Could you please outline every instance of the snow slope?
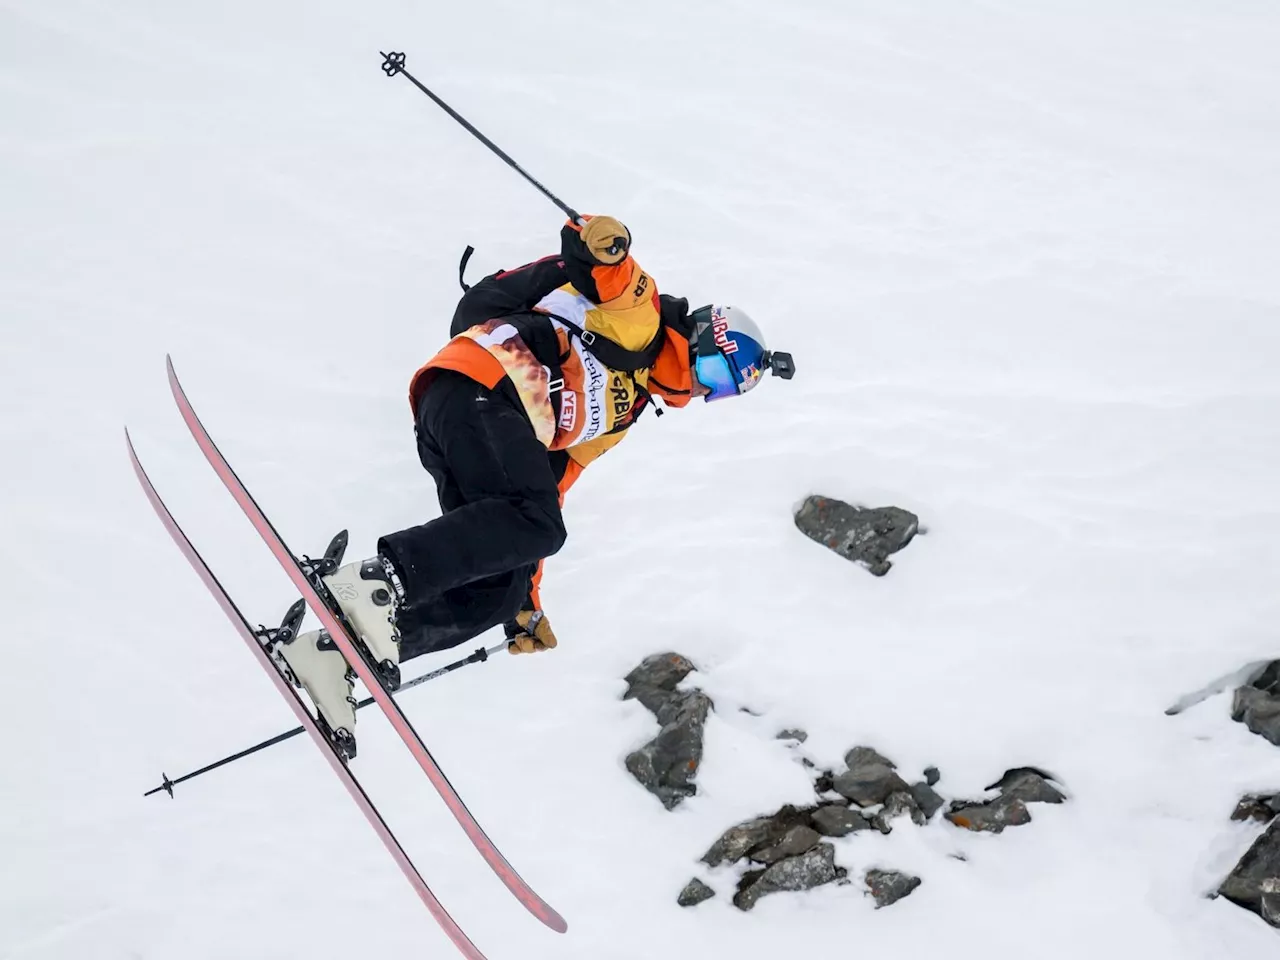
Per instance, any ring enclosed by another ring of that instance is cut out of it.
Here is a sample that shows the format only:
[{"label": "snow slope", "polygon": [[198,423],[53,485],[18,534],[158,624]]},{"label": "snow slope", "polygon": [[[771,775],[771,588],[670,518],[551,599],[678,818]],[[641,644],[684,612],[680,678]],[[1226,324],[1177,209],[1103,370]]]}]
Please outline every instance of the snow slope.
[{"label": "snow slope", "polygon": [[[416,3],[0,2],[0,302],[2,581],[7,585],[6,764],[0,776],[0,958],[447,957],[451,949],[311,746],[299,739],[156,799],[142,790],[290,725],[291,719],[149,511],[123,456],[126,421],[162,494],[250,616],[271,621],[293,600],[287,582],[186,436],[162,377],[168,350],[213,435],[296,549],[318,550],[344,524],[365,556],[379,533],[434,515],[434,493],[415,459],[405,389],[410,373],[445,337],[461,246],[476,243],[475,276],[553,250],[559,215],[405,82],[379,73],[378,49],[406,49],[411,67],[574,206],[623,216],[663,291],[748,306],[800,370],[740,401],[647,420],[572,491],[567,548],[551,564],[544,599],[563,643],[556,654],[477,666],[405,695],[404,707],[503,852],[570,921],[561,938],[524,913],[483,865],[380,718],[362,714],[360,773],[447,907],[492,959],[682,956],[997,955],[1030,943],[1037,958],[1270,956],[1277,934],[1230,904],[1204,899],[1253,836],[1225,819],[1242,790],[1280,786],[1280,752],[1228,720],[1223,696],[1172,720],[1160,711],[1179,695],[1249,660],[1278,656],[1280,305],[1280,14],[1263,3],[1131,3],[717,2]],[[936,762],[947,796],[973,795],[1007,767],[1031,762],[1056,772],[1075,799],[1000,837],[969,836],[942,824],[838,842],[838,863],[916,870],[926,882],[908,901],[876,913],[857,885],[767,899],[749,916],[719,900],[682,912],[673,900],[708,843],[733,821],[809,795],[807,776],[772,734],[790,724],[810,730],[809,755],[830,766],[854,743],[872,743],[910,772]],[[620,677],[644,655],[667,648],[694,658],[716,703],[698,797],[670,814],[626,777],[621,757],[652,734],[652,718],[620,696]],[[791,507],[809,492],[916,510],[929,529],[880,581],[808,542],[792,528]]]}]

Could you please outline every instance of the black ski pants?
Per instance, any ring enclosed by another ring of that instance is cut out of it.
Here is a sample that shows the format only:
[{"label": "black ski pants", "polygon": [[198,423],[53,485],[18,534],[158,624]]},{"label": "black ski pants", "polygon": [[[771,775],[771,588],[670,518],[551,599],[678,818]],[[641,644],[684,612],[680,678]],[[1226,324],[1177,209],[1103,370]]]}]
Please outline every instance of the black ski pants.
[{"label": "black ski pants", "polygon": [[402,580],[407,597],[395,616],[401,637],[401,660],[459,645],[498,624],[514,619],[525,601],[539,560],[558,551],[566,538],[556,481],[545,446],[538,440],[513,387],[505,380],[492,390],[459,373],[444,370],[435,375],[419,402],[416,426],[420,460],[436,482],[442,515],[428,523],[384,536],[378,541],[379,554],[391,560]]}]

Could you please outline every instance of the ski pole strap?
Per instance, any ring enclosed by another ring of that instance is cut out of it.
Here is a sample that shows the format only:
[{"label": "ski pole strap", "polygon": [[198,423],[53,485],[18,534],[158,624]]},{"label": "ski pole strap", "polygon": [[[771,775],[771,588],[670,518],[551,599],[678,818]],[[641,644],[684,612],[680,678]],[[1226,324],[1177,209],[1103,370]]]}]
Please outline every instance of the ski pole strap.
[{"label": "ski pole strap", "polygon": [[471,257],[475,251],[473,246],[467,245],[461,258],[459,265],[458,277],[461,288],[465,292],[470,291],[470,286],[465,281],[464,277],[465,271]]}]

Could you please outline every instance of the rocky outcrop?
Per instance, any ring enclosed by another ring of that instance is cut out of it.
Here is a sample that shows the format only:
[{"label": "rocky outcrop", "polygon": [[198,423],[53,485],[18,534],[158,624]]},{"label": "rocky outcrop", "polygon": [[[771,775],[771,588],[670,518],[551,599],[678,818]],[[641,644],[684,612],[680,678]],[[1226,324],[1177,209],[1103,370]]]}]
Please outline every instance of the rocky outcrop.
[{"label": "rocky outcrop", "polygon": [[1221,895],[1243,907],[1257,913],[1270,924],[1280,927],[1280,819],[1273,819],[1269,827],[1248,850],[1218,890]]},{"label": "rocky outcrop", "polygon": [[892,567],[888,557],[907,546],[919,530],[919,520],[913,513],[895,507],[869,508],[851,505],[825,496],[809,496],[794,516],[797,527],[811,539],[831,549],[844,558],[862,564],[874,575],[883,576]]},{"label": "rocky outcrop", "polygon": [[976,832],[1001,833],[1006,827],[1023,825],[1031,822],[1031,815],[1023,801],[1013,798],[1001,798],[983,803],[969,803],[962,801],[956,801],[945,815],[947,820],[959,827]]},{"label": "rocky outcrop", "polygon": [[763,896],[782,891],[804,891],[835,881],[844,875],[844,871],[836,866],[834,860],[834,848],[831,843],[823,842],[802,855],[777,861],[762,871],[751,871],[743,876],[733,900],[734,905],[744,911],[752,909]]},{"label": "rocky outcrop", "polygon": [[932,789],[932,785],[927,780],[911,785],[911,795],[917,806],[923,814],[926,821],[930,820],[944,804],[944,800],[937,792]]},{"label": "rocky outcrop", "polygon": [[1241,798],[1231,817],[1232,821],[1254,821],[1264,823],[1268,823],[1280,814],[1280,793],[1268,795],[1247,795]]},{"label": "rocky outcrop", "polygon": [[727,830],[701,858],[703,863],[713,867],[734,863],[755,853],[779,843],[794,826],[808,826],[809,812],[787,805],[771,816],[758,818],[741,823]]},{"label": "rocky outcrop", "polygon": [[1263,737],[1273,744],[1280,745],[1280,659],[1269,664],[1250,684],[1237,688],[1233,696],[1231,714],[1233,720],[1244,723],[1249,730]]},{"label": "rocky outcrop", "polygon": [[872,822],[847,806],[840,804],[824,804],[815,809],[810,816],[810,821],[814,829],[823,836],[832,837],[841,837],[857,831],[874,829]]},{"label": "rocky outcrop", "polygon": [[910,788],[895,771],[895,765],[869,747],[855,747],[846,754],[846,762],[848,769],[833,778],[831,788],[837,793],[862,807],[866,807],[884,803],[892,793],[910,793]]},{"label": "rocky outcrop", "polygon": [[698,878],[692,878],[677,897],[677,904],[682,907],[692,907],[715,897],[715,891]]},{"label": "rocky outcrop", "polygon": [[637,699],[649,710],[656,715],[662,706],[669,700],[679,684],[695,669],[694,664],[686,658],[676,653],[669,652],[649,656],[626,676],[627,689],[623,696],[624,700]]},{"label": "rocky outcrop", "polygon": [[654,739],[625,758],[626,769],[669,810],[696,793],[695,777],[702,758],[704,725],[714,703],[700,690],[679,691],[676,687],[694,668],[691,662],[678,654],[667,653],[649,657],[627,676],[628,687],[623,699],[636,699],[653,713],[662,728]]},{"label": "rocky outcrop", "polygon": [[875,900],[877,909],[893,904],[908,896],[923,883],[919,878],[896,871],[874,869],[867,872],[865,882],[871,895]]},{"label": "rocky outcrop", "polygon": [[955,801],[945,815],[946,819],[957,826],[973,831],[1000,833],[1008,827],[1031,823],[1031,816],[1027,803],[1063,803],[1066,799],[1065,795],[1049,781],[1049,775],[1035,768],[1023,767],[1010,769],[997,781],[986,789],[1000,789],[1000,796],[988,801]]}]

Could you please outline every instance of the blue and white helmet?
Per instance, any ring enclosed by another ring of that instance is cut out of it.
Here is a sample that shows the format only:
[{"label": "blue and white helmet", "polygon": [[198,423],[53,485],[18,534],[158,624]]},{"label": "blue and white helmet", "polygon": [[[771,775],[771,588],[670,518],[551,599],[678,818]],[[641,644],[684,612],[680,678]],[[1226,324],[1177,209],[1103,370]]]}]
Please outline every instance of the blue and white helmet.
[{"label": "blue and white helmet", "polygon": [[758,326],[744,310],[733,306],[711,305],[695,310],[689,317],[694,323],[694,376],[708,391],[704,399],[709,402],[746,393],[755,387],[767,369],[773,368],[774,373],[788,380],[795,371],[789,354],[770,353]]}]

